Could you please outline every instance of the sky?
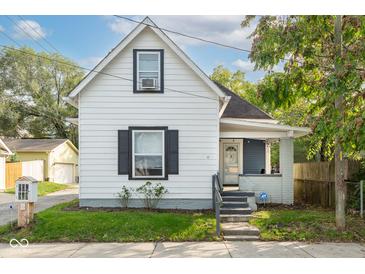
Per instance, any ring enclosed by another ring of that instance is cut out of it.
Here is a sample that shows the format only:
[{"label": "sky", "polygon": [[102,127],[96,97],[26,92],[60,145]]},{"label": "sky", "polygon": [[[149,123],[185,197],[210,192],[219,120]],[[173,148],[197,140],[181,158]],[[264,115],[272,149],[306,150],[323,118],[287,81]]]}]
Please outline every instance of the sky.
[{"label": "sky", "polygon": [[[92,69],[107,53],[135,27],[136,23],[112,16],[32,16],[15,15],[11,16],[0,16],[0,32],[4,32],[17,42],[16,43],[0,34],[0,45],[17,46],[17,44],[24,45],[31,47],[38,51],[44,51],[44,47],[50,52],[55,52],[55,48],[66,57],[76,62],[81,66]],[[198,37],[241,48],[250,49],[252,40],[247,37],[254,29],[256,24],[244,29],[239,25],[245,16],[149,16],[159,27],[169,29]],[[181,47],[206,74],[210,75],[216,66],[222,65],[233,71],[240,70],[245,72],[247,81],[256,82],[264,76],[265,72],[261,71],[254,71],[254,64],[249,61],[247,53],[210,44],[169,33],[166,34]],[[144,16],[127,16],[138,21],[143,20]],[[279,66],[274,70],[281,70]],[[53,47],[47,44],[46,39]]]}]

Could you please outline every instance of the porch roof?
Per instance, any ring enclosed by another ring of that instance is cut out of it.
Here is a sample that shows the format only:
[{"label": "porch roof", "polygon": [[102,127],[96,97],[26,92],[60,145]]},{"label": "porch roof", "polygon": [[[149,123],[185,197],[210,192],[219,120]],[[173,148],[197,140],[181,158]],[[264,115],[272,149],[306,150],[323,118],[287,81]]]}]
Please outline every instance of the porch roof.
[{"label": "porch roof", "polygon": [[305,136],[311,132],[311,128],[301,127],[294,127],[286,125],[282,125],[277,123],[273,123],[273,120],[266,121],[262,120],[262,121],[251,119],[220,118],[220,138],[250,138],[265,139],[286,138],[290,137],[295,138]]}]

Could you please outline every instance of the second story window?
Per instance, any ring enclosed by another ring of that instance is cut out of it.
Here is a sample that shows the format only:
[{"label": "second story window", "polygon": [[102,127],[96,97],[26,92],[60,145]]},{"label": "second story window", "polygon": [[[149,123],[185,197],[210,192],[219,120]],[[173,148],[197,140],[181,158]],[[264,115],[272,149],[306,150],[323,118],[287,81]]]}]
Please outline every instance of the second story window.
[{"label": "second story window", "polygon": [[148,93],[159,92],[163,93],[163,50],[134,50],[134,92],[144,92]]}]

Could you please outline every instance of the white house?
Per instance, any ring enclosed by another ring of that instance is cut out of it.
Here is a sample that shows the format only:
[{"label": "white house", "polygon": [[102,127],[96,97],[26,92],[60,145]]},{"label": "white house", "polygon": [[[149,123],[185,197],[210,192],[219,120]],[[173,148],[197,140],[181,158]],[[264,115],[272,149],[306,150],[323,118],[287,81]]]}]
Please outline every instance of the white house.
[{"label": "white house", "polygon": [[[280,125],[268,115],[222,86],[213,82],[176,44],[147,17],[98,64],[64,100],[78,108],[79,113],[77,121],[72,121],[79,124],[79,150],[80,206],[119,206],[116,194],[124,186],[136,188],[147,181],[160,182],[168,189],[168,193],[158,205],[164,208],[200,209],[212,207],[212,175],[219,171],[224,185],[239,185],[240,190],[253,191],[257,195],[262,191],[268,192],[271,201],[289,204],[293,203],[293,138],[305,135],[310,131],[305,128]],[[270,158],[270,142],[280,140],[280,174],[271,175]],[[132,206],[142,206],[141,197],[133,197]]]}]

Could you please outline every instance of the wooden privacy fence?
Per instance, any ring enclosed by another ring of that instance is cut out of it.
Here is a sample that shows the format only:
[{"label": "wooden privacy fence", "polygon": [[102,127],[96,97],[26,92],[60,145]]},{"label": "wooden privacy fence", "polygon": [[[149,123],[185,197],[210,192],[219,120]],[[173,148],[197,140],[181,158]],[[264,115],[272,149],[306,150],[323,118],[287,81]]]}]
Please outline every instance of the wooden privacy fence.
[{"label": "wooden privacy fence", "polygon": [[5,189],[7,189],[15,187],[15,180],[22,176],[22,163],[20,162],[15,162],[13,163],[6,163],[5,174]]},{"label": "wooden privacy fence", "polygon": [[[297,203],[302,203],[306,204],[319,205],[323,207],[335,207],[335,182],[334,184],[335,174],[334,161],[329,162],[320,162],[298,163],[294,164],[294,201]],[[359,161],[348,160],[344,160],[344,170],[345,180],[351,180],[352,176],[359,171],[360,165]]]},{"label": "wooden privacy fence", "polygon": [[44,161],[42,160],[36,160],[32,161],[29,161],[9,163],[6,163],[5,172],[5,189],[7,189],[15,187],[15,182],[19,177],[26,176],[31,176],[38,180],[39,181],[43,181],[44,179]]}]

